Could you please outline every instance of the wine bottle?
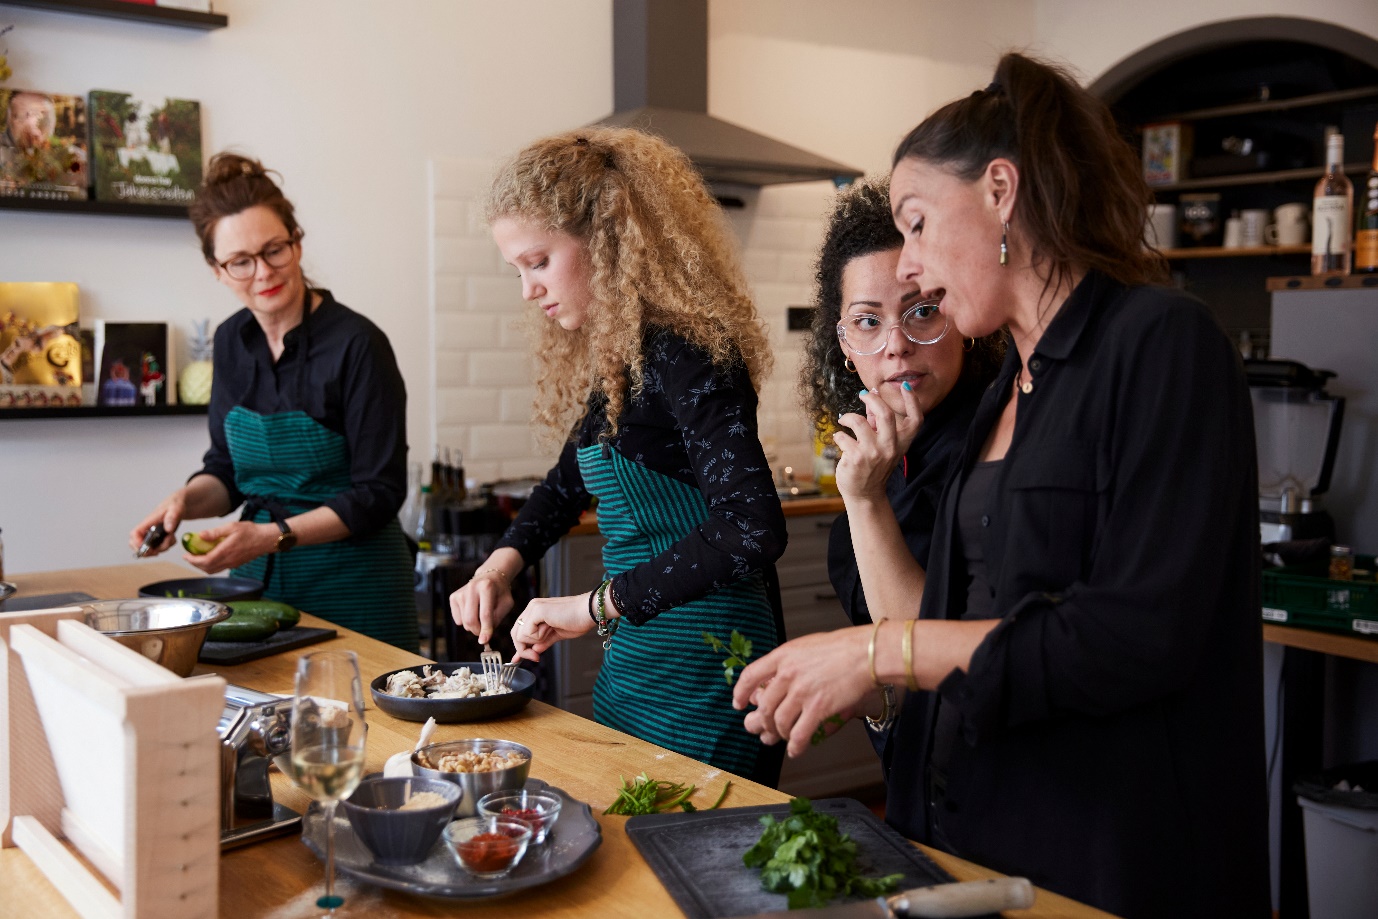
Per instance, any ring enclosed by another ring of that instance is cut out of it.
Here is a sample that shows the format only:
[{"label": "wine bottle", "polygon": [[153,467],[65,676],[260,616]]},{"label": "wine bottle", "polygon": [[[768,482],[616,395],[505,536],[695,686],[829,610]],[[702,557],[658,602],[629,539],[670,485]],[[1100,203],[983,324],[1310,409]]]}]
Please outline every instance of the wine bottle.
[{"label": "wine bottle", "polygon": [[1351,211],[1352,201],[1352,184],[1343,171],[1343,135],[1334,131],[1327,136],[1326,171],[1315,187],[1312,220],[1312,275],[1345,275],[1350,272],[1352,261]]},{"label": "wine bottle", "polygon": [[1359,210],[1355,243],[1354,262],[1355,271],[1378,272],[1378,125],[1375,125],[1374,139],[1375,143],[1374,159],[1363,190]]}]

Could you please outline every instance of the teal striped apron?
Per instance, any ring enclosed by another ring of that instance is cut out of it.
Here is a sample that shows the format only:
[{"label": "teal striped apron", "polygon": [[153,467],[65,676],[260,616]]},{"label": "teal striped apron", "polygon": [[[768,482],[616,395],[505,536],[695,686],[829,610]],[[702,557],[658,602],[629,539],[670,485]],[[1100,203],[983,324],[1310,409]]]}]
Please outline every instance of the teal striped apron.
[{"label": "teal striped apron", "polygon": [[[287,603],[314,615],[415,653],[419,648],[411,557],[398,521],[393,519],[378,532],[324,544],[297,547],[280,554],[265,555],[233,570],[231,574],[263,580],[268,573],[265,597]],[[235,472],[235,485],[243,494],[276,502],[290,516],[311,510],[351,487],[347,439],[299,411],[262,415],[238,405],[225,416],[224,431]],[[272,522],[272,511],[251,505],[250,518],[255,522]]]},{"label": "teal striped apron", "polygon": [[[726,641],[734,628],[753,642],[753,660],[778,645],[773,615],[761,573],[755,573],[721,590],[662,613],[644,625],[620,627],[608,649],[594,687],[593,701],[595,721],[739,775],[751,776],[766,748],[743,728],[743,714],[732,707],[732,689],[724,678],[722,657],[702,640],[705,630]],[[602,559],[609,578],[666,551],[709,517],[707,502],[698,489],[640,466],[599,443],[578,449],[579,465],[587,490],[597,497],[599,528],[606,541]]]}]

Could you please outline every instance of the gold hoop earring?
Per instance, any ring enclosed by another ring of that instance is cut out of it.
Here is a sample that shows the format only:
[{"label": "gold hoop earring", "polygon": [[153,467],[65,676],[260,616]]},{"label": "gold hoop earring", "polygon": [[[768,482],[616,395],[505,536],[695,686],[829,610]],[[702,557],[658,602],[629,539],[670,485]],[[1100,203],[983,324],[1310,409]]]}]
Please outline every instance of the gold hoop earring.
[{"label": "gold hoop earring", "polygon": [[973,350],[976,342],[975,337],[967,338],[967,341],[964,347],[964,351],[969,352]]},{"label": "gold hoop earring", "polygon": [[844,358],[844,368],[849,372],[854,373],[858,373],[855,365],[850,358]]},{"label": "gold hoop earring", "polygon": [[1002,222],[1002,237],[1000,245],[1000,249],[999,262],[1001,266],[1008,267],[1008,250],[1007,239],[1009,226],[1008,222]]}]

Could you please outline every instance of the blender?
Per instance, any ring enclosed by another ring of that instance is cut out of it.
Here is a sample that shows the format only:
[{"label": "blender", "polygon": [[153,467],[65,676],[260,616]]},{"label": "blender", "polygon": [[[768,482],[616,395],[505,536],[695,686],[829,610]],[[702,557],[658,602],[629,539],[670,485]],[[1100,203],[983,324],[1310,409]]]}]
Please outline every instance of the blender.
[{"label": "blender", "polygon": [[1334,521],[1323,508],[1320,496],[1328,489],[1339,440],[1345,399],[1325,392],[1326,382],[1335,375],[1332,371],[1313,369],[1291,360],[1244,360],[1252,400],[1257,444],[1260,500],[1260,535],[1262,544],[1318,539],[1334,542]]}]

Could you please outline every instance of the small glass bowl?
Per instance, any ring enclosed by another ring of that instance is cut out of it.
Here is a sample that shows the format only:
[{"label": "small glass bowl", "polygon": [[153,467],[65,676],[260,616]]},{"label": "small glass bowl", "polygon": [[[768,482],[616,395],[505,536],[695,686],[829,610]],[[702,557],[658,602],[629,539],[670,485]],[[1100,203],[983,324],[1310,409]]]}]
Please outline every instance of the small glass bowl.
[{"label": "small glass bowl", "polygon": [[526,851],[532,836],[531,825],[525,821],[499,816],[479,816],[451,822],[443,832],[443,839],[461,866],[473,876],[482,879],[491,879],[505,876],[520,862]]},{"label": "small glass bowl", "polygon": [[546,792],[521,790],[513,792],[507,791],[494,792],[483,796],[478,802],[477,809],[480,816],[504,816],[525,821],[531,825],[533,836],[530,844],[537,845],[543,843],[559,816],[562,802],[560,796]]}]

